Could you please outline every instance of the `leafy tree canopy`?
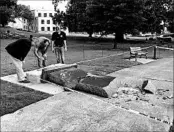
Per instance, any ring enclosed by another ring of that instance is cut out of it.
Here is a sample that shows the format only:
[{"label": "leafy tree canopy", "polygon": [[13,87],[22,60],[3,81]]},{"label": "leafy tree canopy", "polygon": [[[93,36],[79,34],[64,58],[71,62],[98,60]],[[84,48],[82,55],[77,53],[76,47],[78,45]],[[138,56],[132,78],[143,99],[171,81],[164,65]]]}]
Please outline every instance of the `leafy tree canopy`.
[{"label": "leafy tree canopy", "polygon": [[30,24],[34,19],[34,14],[33,13],[28,6],[22,5],[20,4],[16,6],[15,12],[15,16],[16,18],[21,17],[27,19]]},{"label": "leafy tree canopy", "polygon": [[161,21],[169,21],[169,23],[173,23],[173,0],[69,0],[69,3],[67,7],[66,17],[64,17],[68,24],[69,30],[72,31],[78,32],[79,31],[84,31],[90,34],[90,35],[94,32],[102,32],[107,34],[112,33],[116,34],[115,35],[115,39],[118,43],[119,42],[123,41],[123,34],[126,33],[133,33],[134,31],[153,32],[159,32],[161,27],[160,26]]},{"label": "leafy tree canopy", "polygon": [[9,21],[13,21],[14,16],[13,18],[14,9],[16,5],[17,0],[0,0],[0,23],[2,26],[6,26],[4,25],[8,24]]}]

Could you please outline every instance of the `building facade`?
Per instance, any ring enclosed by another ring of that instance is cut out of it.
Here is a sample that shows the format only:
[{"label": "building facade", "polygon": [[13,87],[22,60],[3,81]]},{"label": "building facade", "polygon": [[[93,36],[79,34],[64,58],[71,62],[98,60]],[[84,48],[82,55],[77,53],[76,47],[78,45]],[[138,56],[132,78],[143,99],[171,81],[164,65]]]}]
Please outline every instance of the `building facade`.
[{"label": "building facade", "polygon": [[34,21],[34,25],[36,32],[46,34],[50,34],[54,31],[55,31],[56,24],[52,19],[52,15],[53,17],[56,12],[51,10],[45,10],[39,9],[41,10],[34,10],[35,19]]},{"label": "building facade", "polygon": [[[47,10],[41,9],[39,10],[34,10],[35,19],[33,23],[33,28],[35,31],[36,32],[43,34],[51,34],[55,31],[56,25],[57,25],[55,21],[53,21],[52,16],[53,16],[57,13],[53,10]],[[68,30],[65,30],[66,34],[68,33]]]}]

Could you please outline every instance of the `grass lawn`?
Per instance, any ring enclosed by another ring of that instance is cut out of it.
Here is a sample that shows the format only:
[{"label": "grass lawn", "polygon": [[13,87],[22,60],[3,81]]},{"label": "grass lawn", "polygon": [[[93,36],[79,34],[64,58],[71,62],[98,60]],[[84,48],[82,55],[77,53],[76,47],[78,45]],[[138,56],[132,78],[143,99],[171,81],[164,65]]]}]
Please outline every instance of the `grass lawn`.
[{"label": "grass lawn", "polygon": [[25,88],[14,84],[8,83],[10,82],[1,81],[1,98],[0,96],[1,102],[1,107],[0,116],[2,116],[2,115],[14,112],[19,109],[23,107],[36,102],[40,100],[42,100],[51,96],[51,95],[37,91],[35,91],[31,89]]},{"label": "grass lawn", "polygon": [[[99,41],[101,42],[97,43],[95,42],[97,41],[89,40],[84,37],[68,37],[67,46],[68,44],[68,50],[65,54],[65,59],[66,57],[65,63],[69,64],[78,62],[79,67],[84,70],[92,73],[95,74],[101,75],[105,75],[118,70],[136,65],[141,64],[136,62],[131,62],[127,60],[124,59],[128,57],[129,57],[129,52],[125,52],[128,51],[130,46],[135,46],[146,47],[152,45],[151,43],[132,43],[118,44],[118,49],[112,49],[113,45],[113,41],[110,39],[104,39]],[[1,116],[5,114],[13,112],[25,106],[46,98],[50,97],[51,95],[37,91],[36,91],[26,88],[13,84],[3,81],[1,81]],[[1,39],[0,41],[1,59],[1,76],[3,76],[15,73],[15,69],[8,56],[4,48],[10,43],[16,40],[5,39]],[[24,69],[25,71],[37,69],[37,62],[35,57],[33,53],[33,47],[26,58],[26,62],[24,65]],[[48,51],[48,65],[56,63],[56,59],[54,54],[51,51],[51,47]],[[83,61],[87,60],[106,56],[116,54],[120,54],[122,53],[126,53],[123,55],[117,56],[113,56],[106,58],[83,62]],[[153,53],[151,52],[148,57],[151,58],[153,57]],[[47,37],[49,37],[50,38],[51,37],[47,35]],[[39,35],[37,34],[37,36],[41,36]]]}]

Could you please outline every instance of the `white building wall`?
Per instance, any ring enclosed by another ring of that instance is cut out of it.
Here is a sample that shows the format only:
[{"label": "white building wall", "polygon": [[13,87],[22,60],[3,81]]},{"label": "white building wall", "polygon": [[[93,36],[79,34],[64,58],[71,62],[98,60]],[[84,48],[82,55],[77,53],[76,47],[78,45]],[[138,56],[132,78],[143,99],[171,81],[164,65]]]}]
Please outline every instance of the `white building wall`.
[{"label": "white building wall", "polygon": [[[39,18],[37,19],[37,23],[38,33],[47,34],[52,34],[55,30],[56,25],[53,23],[52,17],[50,17],[50,13],[51,13],[53,17],[56,12],[54,10],[50,10],[38,9],[40,10],[35,10],[35,17]],[[68,30],[67,28],[67,30],[63,31],[67,34],[69,33]],[[46,15],[48,16],[44,17],[44,13],[48,14]],[[48,25],[47,21],[51,21],[50,22]],[[42,24],[42,21],[44,21],[44,24]],[[41,16],[38,15],[41,14]],[[49,28],[50,30],[47,29]]]},{"label": "white building wall", "polygon": [[[52,34],[54,30],[53,31],[53,27],[56,27],[55,23],[54,25],[53,22],[52,17],[50,17],[50,12],[54,17],[55,11],[49,10],[43,10],[39,9],[41,10],[35,10],[35,17],[39,18],[37,19],[37,23],[38,27],[37,26],[38,30],[38,33],[48,34]],[[46,15],[48,16],[44,17],[44,13],[48,14]],[[44,24],[41,22],[44,21]],[[47,23],[48,20],[50,23]],[[41,16],[38,15],[41,14]],[[44,27],[44,31],[43,29]],[[48,29],[49,27],[49,31]]]}]

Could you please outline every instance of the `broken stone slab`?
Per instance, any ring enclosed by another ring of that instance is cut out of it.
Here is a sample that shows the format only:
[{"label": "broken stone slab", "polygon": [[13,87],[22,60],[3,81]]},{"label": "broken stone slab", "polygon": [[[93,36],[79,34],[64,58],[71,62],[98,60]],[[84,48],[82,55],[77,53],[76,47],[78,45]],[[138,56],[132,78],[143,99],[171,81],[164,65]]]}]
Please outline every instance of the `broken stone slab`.
[{"label": "broken stone slab", "polygon": [[70,68],[66,69],[60,70],[58,72],[58,70],[53,72],[47,73],[47,77],[46,80],[53,83],[73,89],[80,80],[81,78],[85,78],[87,76],[87,72],[84,71],[80,69],[76,68]]},{"label": "broken stone slab", "polygon": [[77,90],[86,92],[90,93],[104,97],[110,97],[110,95],[108,95],[107,91],[105,91],[104,87],[108,86],[115,78],[116,77],[104,76],[92,76],[94,75],[90,76],[88,74],[88,76],[80,80],[80,82],[76,85],[74,89]]},{"label": "broken stone slab", "polygon": [[[112,97],[112,95],[116,93],[120,87],[126,87],[132,89],[139,90],[141,93],[147,85],[148,84],[148,80],[146,79],[137,78],[133,77],[127,77],[121,78],[117,77],[117,78],[109,76],[99,76],[90,74],[82,70],[77,68],[73,66],[74,67],[70,67],[61,69],[56,68],[56,70],[55,72],[55,68],[46,70],[44,70],[43,72],[43,76],[45,76],[45,80],[49,81],[50,82],[76,90],[87,92],[93,94],[104,97],[108,97],[108,98]],[[45,71],[47,72],[44,73],[44,72]]]},{"label": "broken stone slab", "polygon": [[41,77],[43,83],[45,79],[46,81],[47,79],[49,74],[54,72],[66,69],[73,68],[77,68],[78,67],[77,64],[65,64],[61,65],[56,65],[48,67],[43,68],[42,70],[42,74]]},{"label": "broken stone slab", "polygon": [[139,90],[141,93],[147,85],[148,84],[148,80],[146,79],[137,78],[133,77],[123,77],[125,78],[120,77],[120,78],[118,77],[116,78],[112,81],[111,82],[109,85],[103,88],[107,93],[110,97],[111,96],[115,93],[117,92],[120,87],[125,87],[137,90]]}]

